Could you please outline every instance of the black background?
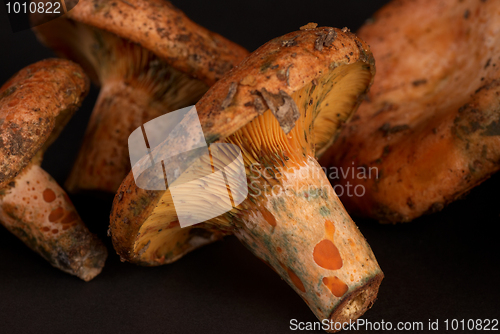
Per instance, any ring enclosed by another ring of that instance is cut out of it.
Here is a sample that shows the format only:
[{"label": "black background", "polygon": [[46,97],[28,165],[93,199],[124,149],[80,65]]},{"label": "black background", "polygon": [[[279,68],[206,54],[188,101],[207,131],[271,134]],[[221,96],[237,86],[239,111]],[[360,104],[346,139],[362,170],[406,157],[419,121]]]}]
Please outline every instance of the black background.
[{"label": "black background", "polygon": [[[249,252],[233,237],[190,254],[174,264],[153,268],[144,268],[120,262],[106,235],[111,199],[72,194],[73,200],[80,214],[91,230],[105,240],[110,254],[103,272],[91,282],[86,283],[53,268],[0,226],[0,332],[62,333],[117,332],[152,333],[288,333],[290,320],[315,321],[315,317],[298,295],[272,271]],[[378,301],[363,317],[370,321],[422,321],[427,326],[429,319],[440,321],[439,333],[444,333],[444,319],[487,319],[500,318],[500,271],[498,226],[500,222],[499,200],[500,176],[497,175],[472,191],[467,197],[452,204],[439,213],[423,217],[411,223],[396,225],[382,225],[370,220],[355,219],[372,248],[386,276],[381,286]],[[175,4],[196,22],[252,50],[273,38],[297,29],[308,22],[316,22],[323,26],[348,27],[355,31],[375,11],[388,1],[360,1],[314,0],[295,2],[279,1],[175,0]],[[1,84],[26,65],[54,55],[51,51],[41,46],[30,31],[11,33],[5,14],[0,11],[0,80]],[[47,152],[43,166],[61,185],[68,174],[82,137],[98,91],[94,86],[89,95],[58,140]]]}]

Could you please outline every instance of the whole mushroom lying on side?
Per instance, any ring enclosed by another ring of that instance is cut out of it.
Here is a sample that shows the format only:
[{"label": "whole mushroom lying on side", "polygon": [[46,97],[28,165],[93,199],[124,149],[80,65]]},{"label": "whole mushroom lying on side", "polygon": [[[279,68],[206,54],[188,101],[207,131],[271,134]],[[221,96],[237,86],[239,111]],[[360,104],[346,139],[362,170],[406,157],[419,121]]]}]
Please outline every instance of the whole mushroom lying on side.
[{"label": "whole mushroom lying on side", "polygon": [[21,70],[0,88],[0,223],[57,268],[87,281],[101,273],[108,251],[98,238],[90,233],[82,221],[64,190],[40,166],[44,152],[55,139],[87,94],[89,83],[81,68],[77,65],[65,60],[50,59],[38,62]]},{"label": "whole mushroom lying on side", "polygon": [[486,179],[500,168],[500,35],[497,27],[500,22],[500,7],[498,1],[406,0],[392,2],[382,9],[359,31],[359,35],[370,45],[377,61],[377,75],[366,102],[362,103],[353,120],[343,131],[329,153],[323,156],[322,164],[336,166],[344,169],[361,167],[378,169],[378,178],[357,179],[356,174],[348,173],[339,181],[341,185],[364,185],[366,195],[359,197],[340,197],[350,213],[371,217],[386,222],[405,222],[440,209]]},{"label": "whole mushroom lying on side", "polygon": [[[144,123],[168,112],[196,103],[210,86],[248,54],[243,48],[189,20],[182,12],[167,1],[161,0],[104,0],[98,1],[80,0],[77,6],[61,17],[35,27],[35,32],[40,40],[60,54],[81,64],[93,81],[102,86],[99,97],[90,119],[82,147],[66,184],[68,191],[91,190],[114,192],[130,170],[127,142],[130,133]],[[30,18],[34,26],[46,21],[49,14],[34,13]]]},{"label": "whole mushroom lying on side", "polygon": [[[241,150],[248,183],[248,199],[224,214],[198,225],[188,232],[179,226],[179,219],[173,204],[171,191],[189,172],[196,177],[186,177],[198,181],[182,184],[186,188],[181,200],[191,206],[192,216],[210,209],[227,195],[227,188],[197,178],[197,161],[190,158],[165,158],[165,148],[174,148],[181,152],[192,148],[192,139],[200,134],[188,125],[198,122],[198,117],[184,119],[179,126],[181,132],[172,134],[143,160],[161,161],[169,182],[167,191],[152,191],[138,188],[131,172],[122,183],[113,203],[110,228],[115,249],[124,260],[144,265],[157,265],[174,261],[200,244],[182,242],[184,234],[189,232],[201,236],[209,230],[236,235],[253,253],[271,266],[306,302],[318,318],[342,322],[360,317],[375,300],[383,274],[369,246],[343,207],[315,158],[315,153],[322,151],[332,143],[340,126],[349,118],[370,85],[375,71],[373,59],[367,45],[351,33],[332,28],[316,28],[311,24],[301,30],[270,41],[253,53],[212,87],[196,105],[204,137],[211,145],[213,169],[229,166],[234,154],[224,152],[216,157],[213,153],[213,145],[232,144]],[[226,168],[226,178],[232,179],[232,168]],[[199,189],[211,190],[211,196],[204,196]],[[178,170],[186,171],[179,177]],[[151,179],[156,177],[152,168]]]}]

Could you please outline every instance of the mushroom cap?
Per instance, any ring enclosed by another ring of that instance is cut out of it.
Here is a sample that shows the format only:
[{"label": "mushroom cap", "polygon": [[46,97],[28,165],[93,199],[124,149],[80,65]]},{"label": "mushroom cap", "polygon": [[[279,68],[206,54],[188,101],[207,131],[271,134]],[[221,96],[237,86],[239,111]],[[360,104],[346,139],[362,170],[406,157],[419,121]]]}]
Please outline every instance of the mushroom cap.
[{"label": "mushroom cap", "polygon": [[[267,43],[254,52],[213,86],[209,90],[196,105],[199,121],[208,144],[229,136],[269,109],[271,103],[282,129],[290,131],[293,125],[288,117],[281,117],[282,113],[287,114],[297,106],[290,96],[308,86],[313,86],[324,75],[344,65],[362,66],[364,74],[356,90],[358,96],[349,96],[348,112],[336,122],[330,123],[320,112],[316,117],[316,121],[327,125],[328,138],[317,151],[322,151],[332,143],[338,130],[354,111],[373,80],[375,70],[373,57],[367,45],[346,29],[341,30],[333,28],[324,27],[297,31],[275,39]],[[131,262],[142,264],[155,265],[160,263],[149,263],[141,258],[142,253],[136,247],[142,225],[152,215],[166,191],[157,191],[145,190],[137,187],[132,173],[129,173],[121,185],[113,204],[110,227],[112,234],[114,247],[121,257]],[[164,161],[166,174],[169,181],[177,178],[176,169],[185,170],[196,158],[168,158],[162,154],[168,151],[161,148],[168,147],[172,151],[184,152],[189,149],[190,139],[198,136],[196,127],[190,127],[188,119],[179,133],[171,136],[151,151],[154,161]],[[155,178],[145,172],[145,178]],[[136,164],[147,163],[146,158]],[[204,228],[208,228],[205,224],[195,225]],[[323,89],[322,85],[318,85],[316,89]]]},{"label": "mushroom cap", "polygon": [[56,138],[69,119],[79,106],[89,90],[89,81],[81,67],[69,61],[60,59],[46,59],[28,66],[16,74],[0,88],[0,189],[9,183],[23,168],[27,166],[36,154],[45,150]]},{"label": "mushroom cap", "polygon": [[363,180],[347,175],[339,184],[363,185],[366,190],[365,196],[341,197],[342,201],[350,213],[392,223],[410,221],[424,214],[441,210],[445,205],[459,198],[499,169],[500,151],[500,137],[496,129],[499,121],[500,63],[499,5],[496,1],[404,0],[391,2],[380,10],[359,30],[359,36],[368,42],[377,60],[377,76],[366,101],[362,103],[351,123],[345,127],[330,153],[323,156],[322,164],[343,168],[361,166],[377,168],[379,177]]},{"label": "mushroom cap", "polygon": [[[162,0],[102,0],[98,1],[80,0],[76,6],[62,17],[70,19],[112,33],[117,36],[140,45],[178,70],[211,85],[236,64],[244,58],[248,53],[245,49],[221,36],[206,29],[190,20],[182,11],[173,6],[170,2]],[[43,25],[34,29],[45,44],[67,56],[72,52],[63,44],[51,40],[54,36],[45,35]],[[34,26],[46,21],[49,14],[42,14],[36,13],[31,15],[31,21]],[[50,30],[50,34],[58,32],[61,36],[65,34],[65,29]],[[62,23],[61,19],[57,19],[47,24]]]}]

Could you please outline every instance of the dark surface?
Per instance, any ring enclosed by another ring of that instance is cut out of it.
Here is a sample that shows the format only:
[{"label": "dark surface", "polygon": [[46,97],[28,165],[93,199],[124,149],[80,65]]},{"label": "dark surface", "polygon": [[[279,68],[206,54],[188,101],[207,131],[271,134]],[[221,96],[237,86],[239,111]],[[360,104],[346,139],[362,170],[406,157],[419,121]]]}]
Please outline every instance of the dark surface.
[{"label": "dark surface", "polygon": [[[315,317],[298,295],[272,271],[249,252],[233,237],[190,254],[175,264],[153,268],[144,268],[120,262],[106,235],[111,201],[80,195],[71,197],[85,222],[108,244],[110,255],[102,274],[88,284],[55,269],[0,226],[0,333],[28,332],[33,333],[89,333],[93,332],[174,333],[287,333],[291,319],[302,321],[316,321]],[[472,191],[465,199],[454,203],[441,212],[403,225],[380,225],[374,221],[356,220],[362,232],[370,244],[386,276],[381,287],[378,300],[364,318],[372,322],[379,321],[422,321],[427,329],[428,320],[440,319],[439,333],[444,333],[444,319],[498,319],[500,312],[500,271],[498,226],[500,222],[499,194],[500,174]],[[310,21],[341,28],[347,26],[354,30],[386,1],[303,1],[292,4],[288,1],[265,1],[179,0],[174,2],[194,20],[252,50],[271,39],[297,29]],[[18,70],[30,63],[54,55],[39,44],[30,31],[12,34],[0,11],[0,79],[2,83]],[[80,110],[46,155],[43,166],[62,184],[69,172],[97,94],[94,87]]]}]

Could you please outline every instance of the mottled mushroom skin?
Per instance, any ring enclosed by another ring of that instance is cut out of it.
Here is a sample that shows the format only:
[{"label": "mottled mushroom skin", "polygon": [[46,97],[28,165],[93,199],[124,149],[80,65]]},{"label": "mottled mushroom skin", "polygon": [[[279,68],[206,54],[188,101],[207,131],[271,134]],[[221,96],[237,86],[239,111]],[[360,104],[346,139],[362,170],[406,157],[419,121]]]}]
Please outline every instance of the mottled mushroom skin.
[{"label": "mottled mushroom skin", "polygon": [[340,184],[363,185],[367,193],[361,197],[341,197],[342,201],[350,213],[392,223],[411,221],[421,215],[438,211],[485,180],[500,168],[500,134],[498,125],[500,120],[500,36],[498,28],[500,22],[499,7],[497,1],[406,0],[392,2],[382,9],[360,29],[359,34],[370,46],[377,61],[377,75],[366,102],[362,103],[351,123],[345,127],[338,140],[329,153],[323,156],[322,164],[343,168],[364,166],[378,168],[379,179],[357,179],[348,174],[345,179],[337,180]]},{"label": "mottled mushroom skin", "polygon": [[[306,302],[318,318],[342,322],[357,318],[370,308],[375,300],[383,274],[369,246],[343,207],[314,157],[315,153],[324,151],[334,140],[338,130],[354,111],[371,83],[375,71],[373,58],[366,44],[348,31],[325,27],[294,32],[266,43],[215,84],[196,105],[207,143],[220,142],[234,143],[243,149],[248,178],[251,173],[249,163],[254,158],[263,166],[273,166],[275,173],[282,175],[281,181],[261,179],[259,183],[279,183],[285,189],[291,189],[291,194],[279,195],[264,191],[258,196],[250,196],[234,210],[195,227],[219,230],[221,235],[233,233],[257,256],[270,265]],[[157,265],[179,259],[179,255],[168,260],[164,257],[158,261],[149,241],[143,238],[143,226],[159,207],[165,206],[166,191],[149,191],[137,188],[130,173],[120,187],[113,204],[110,226],[114,247],[124,260],[145,265]],[[327,82],[322,81],[328,74],[350,66],[365,73],[361,87],[349,103],[349,112],[336,121],[328,131],[327,139],[319,143],[306,136],[312,128],[308,125],[304,111],[314,120],[327,123],[324,113],[317,113],[318,101],[302,104],[301,94],[311,94],[317,88],[320,101],[322,89],[327,92]],[[183,151],[190,146],[189,138],[196,135],[190,132],[189,124],[192,120],[186,118],[180,125],[184,132],[167,140],[151,152],[153,160],[165,162],[165,172],[172,180],[177,169],[183,170],[193,163],[193,157],[187,156],[183,159],[165,159],[163,147],[173,147]],[[243,133],[256,122],[262,122],[270,128],[263,136],[276,132],[276,145],[267,146],[258,154],[246,150],[255,140]],[[291,128],[287,119],[280,119],[279,110],[288,103],[290,109],[300,108],[301,118]],[[288,141],[292,150],[273,151]],[[310,185],[318,187],[305,192],[299,190]],[[279,112],[272,112],[270,103],[277,103],[273,107]]]},{"label": "mottled mushroom skin", "polygon": [[60,18],[38,25],[47,19],[47,14],[31,14],[31,22],[36,25],[34,29],[39,39],[60,54],[81,64],[92,79],[102,86],[100,94],[89,123],[82,147],[66,184],[68,191],[94,190],[114,193],[130,169],[127,141],[131,132],[148,121],[164,114],[196,103],[209,87],[244,58],[248,53],[245,49],[215,33],[211,32],[188,19],[182,12],[167,1],[159,0],[105,0],[99,1],[81,0],[76,7]]},{"label": "mottled mushroom skin", "polygon": [[0,88],[0,162],[0,188],[4,187],[26,166],[40,150],[44,151],[58,135],[67,122],[78,108],[88,92],[89,82],[79,66],[67,61],[55,60],[44,60],[29,66],[21,70]]},{"label": "mottled mushroom skin", "polygon": [[64,190],[40,166],[43,153],[56,137],[87,94],[89,81],[79,66],[66,60],[51,59],[38,62],[23,69],[0,88],[0,169],[2,173],[0,192],[0,223],[57,268],[74,275],[86,281],[90,280],[102,271],[107,254],[107,250],[100,240],[87,229]]},{"label": "mottled mushroom skin", "polygon": [[[303,87],[307,83],[319,78],[326,68],[334,68],[347,64],[353,64],[358,61],[366,62],[374,76],[375,72],[375,62],[367,44],[348,31],[334,29],[336,36],[329,49],[325,47],[321,52],[316,46],[319,38],[329,33],[328,28],[318,28],[313,30],[305,30],[290,33],[272,40],[253,52],[251,57],[247,57],[231,74],[224,77],[205,94],[201,100],[196,104],[200,119],[206,138],[214,140],[227,137],[256,117],[263,113],[267,108],[256,102],[256,92],[260,92],[264,89],[276,93],[281,90],[289,95]],[[233,82],[237,84],[237,90],[229,106],[224,109],[220,108],[228,94],[229,88]],[[332,141],[337,133],[337,127],[332,127]],[[324,149],[317,146],[316,151],[320,152]],[[336,52],[325,52],[333,48]],[[356,104],[353,109],[357,108]]]}]

